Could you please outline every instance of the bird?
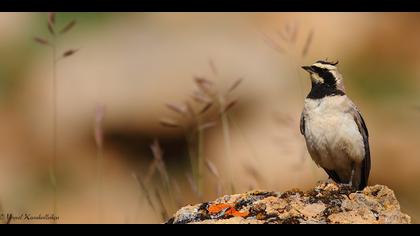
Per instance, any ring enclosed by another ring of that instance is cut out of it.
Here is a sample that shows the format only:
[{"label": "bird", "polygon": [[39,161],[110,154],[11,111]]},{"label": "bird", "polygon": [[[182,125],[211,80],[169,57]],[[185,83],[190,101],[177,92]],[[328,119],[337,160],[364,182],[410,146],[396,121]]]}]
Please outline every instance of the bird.
[{"label": "bird", "polygon": [[323,168],[330,178],[337,183],[346,185],[356,190],[362,190],[367,186],[371,165],[369,142],[369,133],[365,122],[357,107],[347,95],[345,89],[343,81],[343,77],[337,68],[338,62],[331,62],[324,60],[320,60],[309,66],[302,66],[302,69],[309,73],[311,84],[311,89],[304,101],[304,106],[300,120],[300,132],[304,137],[307,149],[312,159],[319,167]]}]

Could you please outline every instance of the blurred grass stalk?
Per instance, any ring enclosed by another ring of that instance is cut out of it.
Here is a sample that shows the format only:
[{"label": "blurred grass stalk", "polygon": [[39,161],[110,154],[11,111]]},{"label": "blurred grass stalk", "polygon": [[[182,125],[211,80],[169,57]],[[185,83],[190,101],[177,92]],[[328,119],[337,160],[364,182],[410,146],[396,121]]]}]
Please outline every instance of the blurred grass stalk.
[{"label": "blurred grass stalk", "polygon": [[[57,166],[58,144],[58,89],[57,66],[58,62],[62,59],[70,56],[74,54],[78,50],[71,49],[66,51],[60,55],[58,53],[57,43],[58,39],[57,35],[62,35],[69,31],[75,26],[76,22],[77,21],[73,20],[66,24],[60,31],[56,31],[56,14],[52,12],[48,13],[47,24],[47,28],[49,33],[50,39],[42,37],[34,37],[34,41],[40,45],[49,47],[51,49],[52,69],[52,111],[53,115],[52,128],[52,155],[49,166],[49,180],[51,185],[53,189],[53,212],[54,216],[57,216],[58,199],[57,182]],[[53,223],[56,223],[56,217],[53,217]]]},{"label": "blurred grass stalk", "polygon": [[[188,153],[190,161],[191,171],[192,178],[195,180],[197,180],[198,174],[197,175],[198,171],[197,164],[198,166],[198,161],[196,161],[196,156],[197,158],[196,151],[196,146],[195,141],[194,134],[188,131],[184,131],[186,134],[187,145]],[[197,191],[194,191],[197,195],[200,195],[198,188],[198,186],[197,181],[194,181],[190,184],[194,185],[193,191],[195,189]]]},{"label": "blurred grass stalk", "polygon": [[228,165],[227,163],[228,168],[227,173],[228,171],[229,188],[231,195],[235,192],[232,174],[229,168],[232,166],[233,162],[231,158],[231,147],[230,136],[229,123],[228,114],[226,110],[225,112],[225,103],[224,99],[220,96],[219,98],[221,118],[223,134],[224,144],[225,153],[225,157],[227,160]]},{"label": "blurred grass stalk", "polygon": [[97,201],[97,205],[98,221],[100,222],[102,221],[103,211],[103,162],[104,158],[103,149],[103,124],[105,113],[106,106],[102,105],[97,105],[95,114],[94,127],[94,134],[95,142],[97,149]]},{"label": "blurred grass stalk", "polygon": [[[54,192],[53,201],[53,211],[54,215],[57,215],[58,194],[57,187],[57,157],[58,149],[57,151],[58,143],[58,136],[57,132],[58,122],[57,118],[58,104],[57,93],[58,95],[57,76],[57,49],[56,44],[57,38],[54,30],[55,20],[55,13],[50,13],[48,16],[48,22],[47,26],[52,37],[51,47],[52,69],[52,90],[53,96],[52,100],[53,110],[53,126],[52,133],[53,151],[52,161],[50,164],[50,181],[53,188],[53,194]],[[53,223],[56,223],[56,220],[54,218]]]},{"label": "blurred grass stalk", "polygon": [[204,133],[205,127],[203,128],[201,123],[201,119],[198,117],[196,117],[196,123],[194,128],[184,128],[184,132],[186,135],[188,153],[190,161],[191,171],[191,175],[187,174],[188,180],[195,195],[196,195],[200,201],[203,197],[204,185]]},{"label": "blurred grass stalk", "polygon": [[[180,206],[180,202],[175,198],[176,192],[181,192],[176,188],[179,187],[174,179],[172,179],[173,185],[171,184],[171,180],[164,161],[163,158],[163,151],[157,139],[156,138],[150,146],[150,150],[152,151],[153,161],[149,167],[148,172],[144,178],[144,180],[138,176],[135,172],[132,172],[132,176],[136,181],[139,186],[140,193],[146,198],[148,204],[155,213],[159,215],[162,219],[164,221],[168,220],[169,214],[175,212]],[[153,180],[154,175],[155,177],[156,169],[159,173],[159,182],[158,183]],[[139,211],[141,204],[141,198],[139,198]],[[169,198],[164,198],[163,199],[162,195],[163,194]],[[136,219],[138,215],[136,212]],[[169,203],[167,200],[169,199]]]},{"label": "blurred grass stalk", "polygon": [[200,110],[194,110],[193,106],[187,101],[184,104],[180,105],[169,103],[165,104],[167,108],[178,115],[183,118],[183,122],[166,118],[160,120],[160,124],[166,127],[173,128],[182,128],[186,140],[191,169],[191,178],[189,181],[193,191],[200,200],[203,194],[204,171],[204,130],[213,126],[213,122],[208,122],[202,117],[205,112],[209,110],[212,104],[207,101]]},{"label": "blurred grass stalk", "polygon": [[[205,184],[204,171],[206,167],[217,180],[216,191],[218,195],[221,195],[222,191],[234,193],[235,191],[231,168],[233,161],[231,155],[231,142],[228,111],[237,104],[237,99],[232,99],[228,96],[242,83],[242,78],[236,79],[225,91],[220,89],[214,81],[208,79],[200,76],[192,76],[196,87],[192,92],[190,97],[196,106],[192,106],[190,101],[186,101],[181,105],[170,103],[165,104],[167,108],[179,116],[181,120],[177,119],[166,118],[160,119],[160,124],[165,127],[170,128],[182,128],[187,144],[188,153],[191,166],[191,172],[186,172],[186,178],[190,185],[191,189],[198,199],[199,203],[203,201],[204,190]],[[214,126],[221,120],[226,163],[228,179],[227,184],[224,185],[215,165],[204,157],[204,146],[205,130]],[[167,192],[173,203],[180,203],[170,194],[173,192],[168,181],[164,177],[164,182],[168,182]],[[218,76],[217,68],[212,60],[209,60],[210,67],[214,75]],[[158,163],[163,162],[160,152],[154,151],[154,155]],[[215,114],[217,114],[217,118],[212,118],[207,112],[216,106]],[[155,140],[155,146],[158,144]]]},{"label": "blurred grass stalk", "polygon": [[204,149],[203,145],[204,141],[203,142],[204,136],[204,130],[198,128],[197,134],[198,138],[198,142],[197,161],[198,159],[197,168],[197,187],[200,198],[203,194],[203,178],[204,180],[203,171],[204,162],[203,159],[203,149]]},{"label": "blurred grass stalk", "polygon": [[[162,181],[164,190],[169,198],[170,200],[170,205],[169,209],[172,210],[176,210],[176,200],[174,196],[174,192],[172,189],[170,181],[170,177],[163,159],[163,151],[158,140],[157,139],[151,144],[150,148],[152,151],[155,163],[157,163],[155,165],[157,168],[159,172],[161,181]],[[165,212],[168,212],[163,204],[160,204],[161,208],[165,208]],[[157,189],[155,190],[158,195],[159,191]]]}]

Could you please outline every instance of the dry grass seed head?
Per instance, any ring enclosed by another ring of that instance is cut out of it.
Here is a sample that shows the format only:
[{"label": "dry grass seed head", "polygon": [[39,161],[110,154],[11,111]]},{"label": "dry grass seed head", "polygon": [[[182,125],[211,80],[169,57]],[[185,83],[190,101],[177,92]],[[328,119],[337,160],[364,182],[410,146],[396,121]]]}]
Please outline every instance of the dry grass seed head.
[{"label": "dry grass seed head", "polygon": [[157,139],[156,138],[150,146],[150,148],[152,151],[154,159],[159,160],[157,161],[162,161],[163,151],[161,148],[159,143]]},{"label": "dry grass seed head", "polygon": [[228,93],[231,93],[233,91],[242,83],[243,79],[241,78],[240,78],[235,81],[234,82],[229,88],[228,91]]},{"label": "dry grass seed head", "polygon": [[39,37],[35,37],[33,38],[35,42],[40,44],[43,45],[51,45],[49,41],[46,39]]},{"label": "dry grass seed head", "polygon": [[183,116],[187,116],[188,113],[187,108],[185,105],[183,106],[178,105],[170,103],[167,103],[165,104],[168,109],[174,112]]},{"label": "dry grass seed head", "polygon": [[217,168],[210,160],[206,159],[205,162],[206,166],[210,173],[212,173],[215,177],[219,179],[220,177],[220,176],[219,172]]},{"label": "dry grass seed head", "polygon": [[62,58],[65,58],[71,56],[77,52],[79,50],[75,49],[70,49],[66,51],[62,54]]},{"label": "dry grass seed head", "polygon": [[212,107],[213,103],[209,102],[211,103],[208,103],[205,105],[204,106],[200,111],[199,113],[200,115],[203,114],[207,111]]},{"label": "dry grass seed head", "polygon": [[156,162],[156,164],[161,175],[164,179],[165,181],[169,181],[169,176],[166,170],[165,164],[163,158],[163,151],[157,139],[156,138],[150,146],[154,159]]},{"label": "dry grass seed head", "polygon": [[178,123],[178,122],[168,118],[163,118],[159,120],[159,122],[162,126],[170,128],[178,128],[182,126]]},{"label": "dry grass seed head", "polygon": [[204,94],[200,91],[194,91],[191,96],[195,102],[203,104],[211,103],[212,102],[211,98],[210,98],[206,95]]},{"label": "dry grass seed head", "polygon": [[205,123],[199,126],[200,131],[201,130],[205,130],[209,128],[211,128],[217,125],[217,122],[215,121],[211,121],[206,123]]},{"label": "dry grass seed head", "polygon": [[208,96],[212,96],[213,94],[212,89],[214,85],[211,81],[201,77],[194,77],[194,80],[196,84],[200,91],[207,95]]},{"label": "dry grass seed head", "polygon": [[47,27],[50,34],[54,36],[55,34],[55,32],[53,26],[49,21],[47,24]]},{"label": "dry grass seed head", "polygon": [[224,108],[222,112],[223,113],[225,113],[231,109],[237,104],[237,100],[234,100],[228,103],[227,104]]},{"label": "dry grass seed head", "polygon": [[56,13],[54,12],[49,12],[48,15],[48,23],[52,25],[56,24],[55,23],[56,17]]},{"label": "dry grass seed head", "polygon": [[76,20],[74,20],[70,21],[67,25],[64,26],[60,32],[60,34],[63,34],[70,31],[76,24]]},{"label": "dry grass seed head", "polygon": [[263,40],[272,48],[281,54],[285,53],[286,51],[280,44],[271,38],[271,37],[264,33],[262,33],[263,37]]},{"label": "dry grass seed head", "polygon": [[310,32],[309,32],[304,45],[302,52],[302,57],[305,57],[308,53],[310,47],[313,40],[314,31],[315,30],[311,29]]}]

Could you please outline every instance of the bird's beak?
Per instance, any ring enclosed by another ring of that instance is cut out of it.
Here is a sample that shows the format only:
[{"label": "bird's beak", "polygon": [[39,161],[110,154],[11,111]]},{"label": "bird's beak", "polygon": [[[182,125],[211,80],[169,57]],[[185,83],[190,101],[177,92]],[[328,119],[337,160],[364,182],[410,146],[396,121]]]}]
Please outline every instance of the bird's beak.
[{"label": "bird's beak", "polygon": [[314,72],[312,68],[310,67],[312,66],[302,66],[302,70],[303,69],[308,72],[310,73]]}]

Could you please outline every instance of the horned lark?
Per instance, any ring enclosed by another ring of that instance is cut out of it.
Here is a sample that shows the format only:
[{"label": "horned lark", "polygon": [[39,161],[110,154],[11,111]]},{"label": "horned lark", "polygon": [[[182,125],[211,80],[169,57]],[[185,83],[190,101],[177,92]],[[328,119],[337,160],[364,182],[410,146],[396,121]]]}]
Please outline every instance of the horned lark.
[{"label": "horned lark", "polygon": [[368,138],[368,131],[365,123],[360,113],[355,105],[346,95],[343,82],[343,78],[336,66],[338,62],[334,63],[325,61],[318,61],[310,66],[302,66],[310,75],[312,87],[305,100],[303,111],[301,115],[300,130],[305,138],[307,148],[311,157],[317,165],[322,167],[332,180],[338,183],[342,183],[350,185],[356,189],[361,190],[367,185],[370,169],[370,154]]}]

